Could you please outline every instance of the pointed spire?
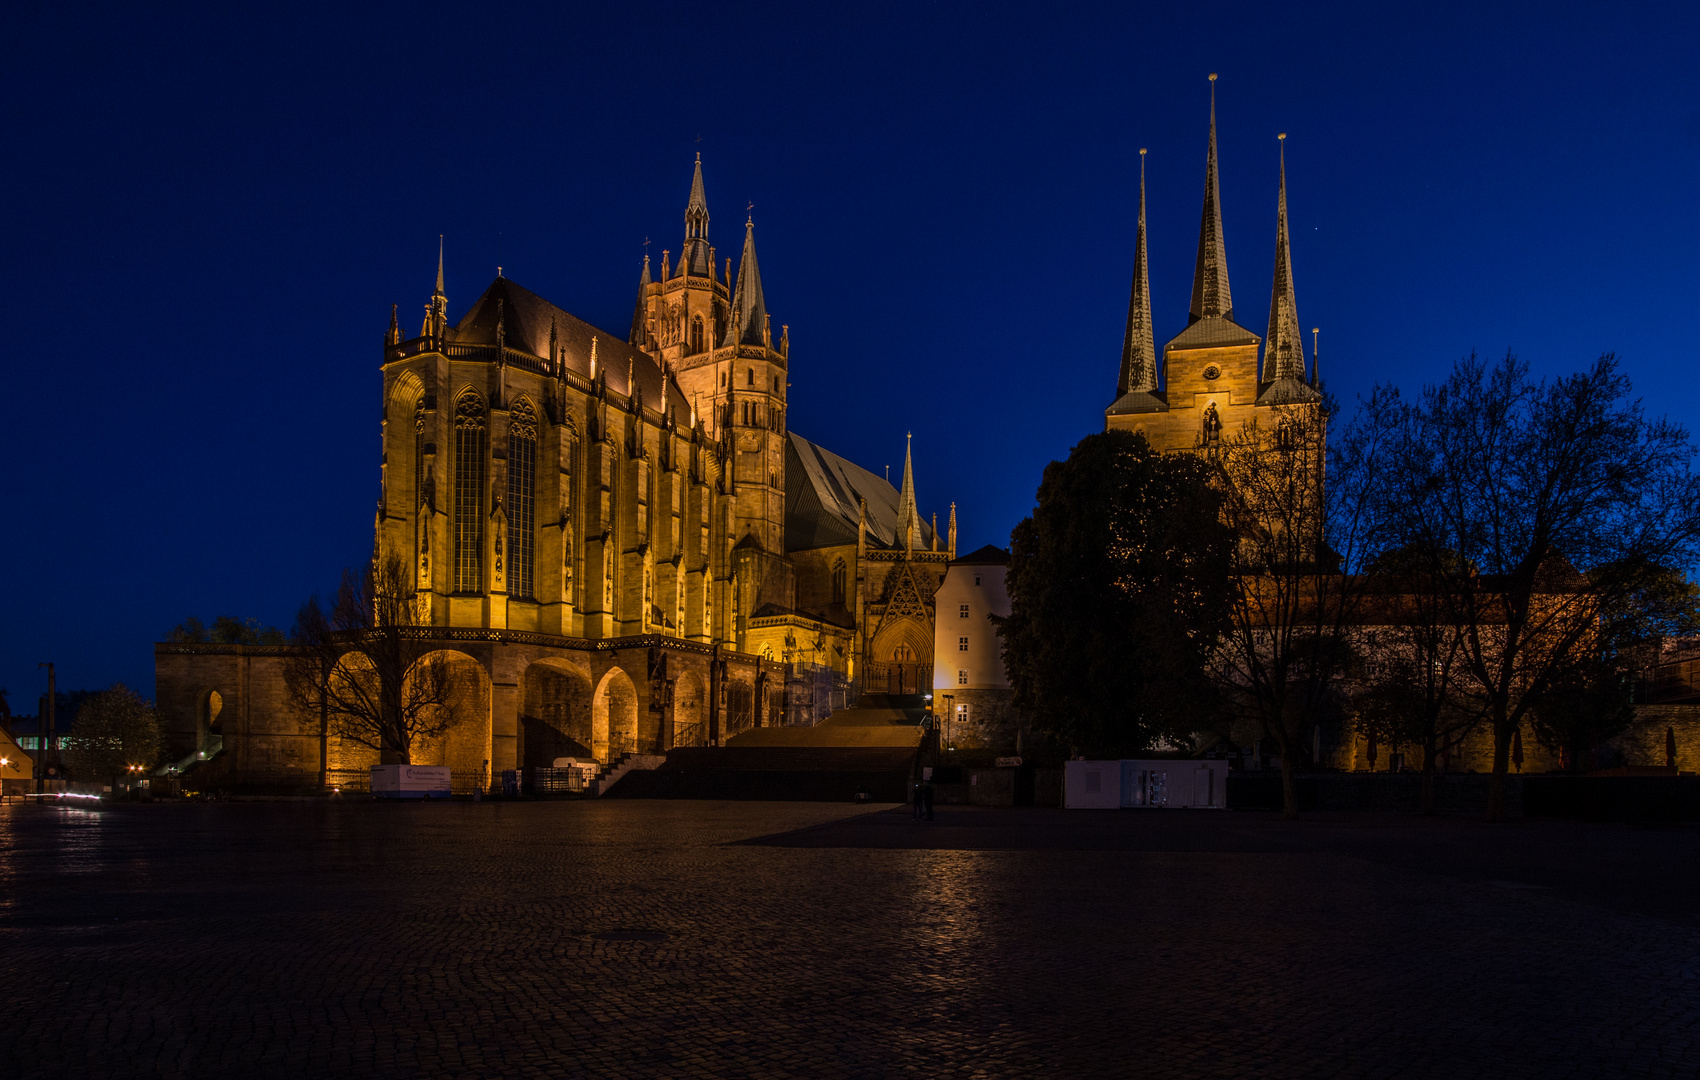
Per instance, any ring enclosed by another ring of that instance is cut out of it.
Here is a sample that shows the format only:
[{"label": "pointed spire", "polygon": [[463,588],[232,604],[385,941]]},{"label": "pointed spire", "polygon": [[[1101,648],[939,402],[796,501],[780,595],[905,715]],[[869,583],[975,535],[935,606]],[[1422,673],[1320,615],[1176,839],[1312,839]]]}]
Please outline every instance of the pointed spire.
[{"label": "pointed spire", "polygon": [[1135,262],[1125,334],[1118,391],[1118,397],[1133,391],[1154,392],[1157,388],[1157,370],[1151,311],[1147,251],[1145,165],[1146,148],[1140,148],[1140,189]]},{"label": "pointed spire", "polygon": [[914,550],[914,536],[918,529],[918,515],[913,476],[912,461],[912,432],[906,434],[906,447],[900,499],[899,517],[900,527],[905,531],[905,544],[907,549]]},{"label": "pointed spire", "polygon": [[931,543],[930,550],[937,553],[939,540],[937,526],[937,516],[935,511],[931,516]]},{"label": "pointed spire", "polygon": [[766,343],[768,328],[768,319],[755,250],[752,221],[746,222],[746,234],[733,298],[732,315],[722,346],[741,344],[762,345]]},{"label": "pointed spire", "polygon": [[400,332],[398,320],[398,305],[392,303],[392,313],[385,340],[386,345],[394,345],[400,342]]},{"label": "pointed spire", "polygon": [[427,305],[427,314],[423,336],[440,339],[445,335],[447,320],[447,305],[444,281],[443,235],[439,234],[439,259],[433,293]]},{"label": "pointed spire", "polygon": [[634,311],[628,343],[639,348],[645,348],[647,337],[647,316],[649,287],[652,283],[649,258],[646,251],[640,278],[640,286]]},{"label": "pointed spire", "polygon": [[948,523],[948,549],[949,557],[954,560],[957,553],[957,529],[956,504],[951,501]]},{"label": "pointed spire", "polygon": [[1320,384],[1319,331],[1319,327],[1313,327],[1313,340],[1312,363],[1310,378],[1310,386],[1314,389],[1318,388]]},{"label": "pointed spire", "polygon": [[713,267],[708,241],[709,214],[706,203],[700,154],[697,153],[692,182],[685,217],[686,233],[677,270],[679,277],[688,274],[712,277]]},{"label": "pointed spire", "polygon": [[1213,72],[1209,77],[1211,84],[1211,101],[1206,184],[1192,298],[1188,325],[1208,317],[1232,318],[1232,304],[1228,279],[1220,202],[1214,89],[1217,75]]},{"label": "pointed spire", "polygon": [[1284,164],[1285,132],[1277,136],[1281,146],[1277,234],[1270,314],[1262,376],[1265,383],[1284,378],[1305,380],[1306,368],[1302,346],[1302,332],[1297,316],[1291,259]]}]

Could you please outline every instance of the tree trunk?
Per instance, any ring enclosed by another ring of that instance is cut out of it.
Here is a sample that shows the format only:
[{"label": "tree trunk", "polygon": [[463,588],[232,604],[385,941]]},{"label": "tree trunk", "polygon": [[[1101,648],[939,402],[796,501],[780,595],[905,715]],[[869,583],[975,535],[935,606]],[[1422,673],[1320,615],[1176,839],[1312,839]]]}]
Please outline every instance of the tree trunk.
[{"label": "tree trunk", "polygon": [[1511,739],[1514,729],[1502,715],[1494,717],[1494,752],[1493,769],[1489,784],[1486,820],[1490,822],[1502,822],[1505,817],[1505,794]]},{"label": "tree trunk", "polygon": [[1435,770],[1437,751],[1435,740],[1431,738],[1425,741],[1423,748],[1424,757],[1420,801],[1420,813],[1424,816],[1434,816],[1436,812],[1436,774]]},{"label": "tree trunk", "polygon": [[1296,820],[1299,816],[1299,808],[1296,791],[1293,756],[1290,747],[1281,746],[1282,757],[1283,817],[1288,820]]}]

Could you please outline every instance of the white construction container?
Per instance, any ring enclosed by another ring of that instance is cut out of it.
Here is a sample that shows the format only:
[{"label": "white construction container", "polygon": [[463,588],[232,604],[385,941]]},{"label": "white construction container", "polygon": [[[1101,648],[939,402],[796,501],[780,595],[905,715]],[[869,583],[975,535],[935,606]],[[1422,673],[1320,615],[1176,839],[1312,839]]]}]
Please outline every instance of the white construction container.
[{"label": "white construction container", "polygon": [[1072,761],[1065,763],[1063,807],[1072,809],[1093,808],[1226,808],[1227,762],[1219,760],[1124,759],[1119,761]]},{"label": "white construction container", "polygon": [[1115,809],[1121,805],[1121,776],[1120,763],[1116,761],[1094,761],[1072,760],[1065,762],[1063,807],[1071,809]]},{"label": "white construction container", "polygon": [[445,766],[380,765],[371,767],[371,789],[373,796],[381,798],[449,798],[451,793],[451,770]]}]

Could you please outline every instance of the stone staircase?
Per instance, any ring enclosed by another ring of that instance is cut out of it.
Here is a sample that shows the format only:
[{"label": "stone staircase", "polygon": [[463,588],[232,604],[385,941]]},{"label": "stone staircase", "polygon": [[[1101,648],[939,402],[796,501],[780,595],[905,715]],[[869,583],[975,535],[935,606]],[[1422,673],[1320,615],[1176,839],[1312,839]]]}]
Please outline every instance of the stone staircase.
[{"label": "stone staircase", "polygon": [[652,755],[627,752],[607,764],[589,784],[588,793],[593,797],[598,797],[604,794],[632,770],[655,770],[666,762],[666,755]]}]

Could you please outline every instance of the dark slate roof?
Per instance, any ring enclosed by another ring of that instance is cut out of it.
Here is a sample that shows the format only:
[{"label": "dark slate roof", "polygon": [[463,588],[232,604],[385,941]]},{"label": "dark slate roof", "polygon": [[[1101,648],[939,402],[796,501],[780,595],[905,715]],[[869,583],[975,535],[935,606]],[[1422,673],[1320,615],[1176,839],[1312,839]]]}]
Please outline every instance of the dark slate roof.
[{"label": "dark slate roof", "polygon": [[1259,344],[1261,340],[1255,333],[1222,316],[1210,316],[1195,321],[1166,344],[1165,349],[1177,348],[1186,349],[1222,347]]},{"label": "dark slate roof", "polygon": [[1009,561],[1009,553],[1005,550],[992,545],[987,545],[975,551],[952,560],[952,565],[1007,565]]},{"label": "dark slate roof", "polygon": [[1149,393],[1142,390],[1132,390],[1119,397],[1106,411],[1107,415],[1129,414],[1168,411],[1167,403]]},{"label": "dark slate roof", "polygon": [[1278,405],[1320,402],[1322,396],[1319,392],[1297,378],[1279,378],[1270,383],[1257,399],[1258,405]]},{"label": "dark slate roof", "polygon": [[[614,334],[591,325],[506,278],[497,277],[456,326],[453,343],[494,345],[498,303],[501,299],[506,346],[547,359],[552,318],[570,370],[588,377],[591,342],[595,337],[599,371],[606,370],[609,390],[629,397],[628,370],[632,371],[647,409],[661,409],[663,373],[651,357]],[[667,401],[687,423],[691,405],[675,384],[671,386]]]},{"label": "dark slate roof", "polygon": [[745,344],[759,346],[765,343],[767,314],[753,238],[753,223],[747,222],[745,239],[732,301],[731,319],[721,345]]},{"label": "dark slate roof", "polygon": [[[870,546],[895,549],[904,542],[898,534],[900,494],[887,480],[793,433],[787,434],[786,487],[786,547],[793,552],[856,542],[859,517],[858,497],[866,501]],[[931,525],[922,520],[917,531],[917,545],[930,548],[932,537]]]}]

